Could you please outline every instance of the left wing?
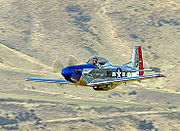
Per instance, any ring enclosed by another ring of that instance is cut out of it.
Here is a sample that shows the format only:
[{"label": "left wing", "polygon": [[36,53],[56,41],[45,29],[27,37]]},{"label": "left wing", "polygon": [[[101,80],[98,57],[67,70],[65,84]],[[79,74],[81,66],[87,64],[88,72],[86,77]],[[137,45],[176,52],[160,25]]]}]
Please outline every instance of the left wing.
[{"label": "left wing", "polygon": [[141,80],[150,79],[161,77],[165,77],[164,75],[160,74],[154,74],[150,75],[146,75],[142,76],[130,77],[117,78],[109,79],[96,79],[87,84],[89,86],[94,86],[108,84],[120,84],[125,82],[129,82]]},{"label": "left wing", "polygon": [[62,79],[57,79],[43,78],[27,78],[24,80],[28,81],[41,82],[54,83],[63,84],[67,84],[72,85],[74,84],[66,80]]}]

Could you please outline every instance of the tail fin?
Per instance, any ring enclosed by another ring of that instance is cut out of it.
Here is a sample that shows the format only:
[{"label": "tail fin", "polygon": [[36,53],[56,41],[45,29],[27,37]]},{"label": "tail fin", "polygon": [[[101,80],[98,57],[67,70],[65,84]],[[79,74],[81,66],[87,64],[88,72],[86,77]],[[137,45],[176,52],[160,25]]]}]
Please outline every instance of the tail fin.
[{"label": "tail fin", "polygon": [[135,46],[133,50],[132,58],[131,62],[130,62],[126,64],[124,64],[124,66],[128,66],[136,68],[138,71],[139,69],[139,76],[143,76],[144,74],[143,60],[142,55],[142,51],[141,46]]},{"label": "tail fin", "polygon": [[144,70],[143,64],[142,51],[141,46],[135,46],[133,50],[132,59],[132,65],[133,67],[138,69],[143,71],[139,71],[139,75],[141,76],[145,75],[144,74],[143,68]]}]

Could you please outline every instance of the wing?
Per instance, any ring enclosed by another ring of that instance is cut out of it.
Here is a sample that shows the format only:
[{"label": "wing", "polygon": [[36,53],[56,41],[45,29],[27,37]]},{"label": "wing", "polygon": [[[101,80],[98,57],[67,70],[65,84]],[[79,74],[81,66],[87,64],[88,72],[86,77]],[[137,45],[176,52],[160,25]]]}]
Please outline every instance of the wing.
[{"label": "wing", "polygon": [[57,79],[43,78],[27,78],[24,80],[28,81],[41,82],[53,83],[66,84],[72,85],[74,84],[66,80],[62,79]]},{"label": "wing", "polygon": [[154,74],[150,75],[146,75],[142,76],[130,77],[118,78],[112,79],[106,80],[108,79],[96,79],[87,84],[89,86],[93,86],[107,84],[120,84],[125,82],[129,82],[143,80],[156,78],[161,77],[165,77],[164,75],[160,74]]}]

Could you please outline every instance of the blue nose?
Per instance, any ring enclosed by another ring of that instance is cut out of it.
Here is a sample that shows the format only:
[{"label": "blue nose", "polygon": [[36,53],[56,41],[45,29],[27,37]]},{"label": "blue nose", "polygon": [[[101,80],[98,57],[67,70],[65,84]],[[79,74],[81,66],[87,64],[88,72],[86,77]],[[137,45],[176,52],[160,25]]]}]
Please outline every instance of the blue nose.
[{"label": "blue nose", "polygon": [[64,79],[68,79],[69,80],[73,72],[72,71],[69,67],[65,67],[61,72],[61,74],[66,78]]},{"label": "blue nose", "polygon": [[78,70],[74,67],[76,66],[73,66],[69,67],[65,67],[61,72],[61,73],[67,81],[69,81],[75,83],[79,80],[82,74],[82,71],[76,71]]}]

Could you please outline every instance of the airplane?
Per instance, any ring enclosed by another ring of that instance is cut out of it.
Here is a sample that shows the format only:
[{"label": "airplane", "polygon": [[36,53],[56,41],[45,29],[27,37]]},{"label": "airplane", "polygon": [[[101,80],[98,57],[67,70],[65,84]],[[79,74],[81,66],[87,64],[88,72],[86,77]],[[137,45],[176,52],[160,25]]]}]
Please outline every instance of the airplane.
[{"label": "airplane", "polygon": [[144,75],[145,70],[146,71],[154,71],[151,69],[145,69],[143,66],[143,62],[142,51],[141,46],[135,46],[133,50],[132,56],[132,60],[129,62],[123,65],[114,65],[109,62],[106,58],[96,56],[88,60],[86,64],[74,65],[68,66],[62,69],[61,73],[62,75],[65,79],[60,79],[40,78],[27,78],[24,80],[29,81],[39,82],[56,83],[62,85],[66,84],[69,85],[91,87],[96,91],[106,91],[111,90],[120,85],[124,83],[149,79],[157,78],[161,77],[165,77],[165,75],[161,74],[154,74]]}]

